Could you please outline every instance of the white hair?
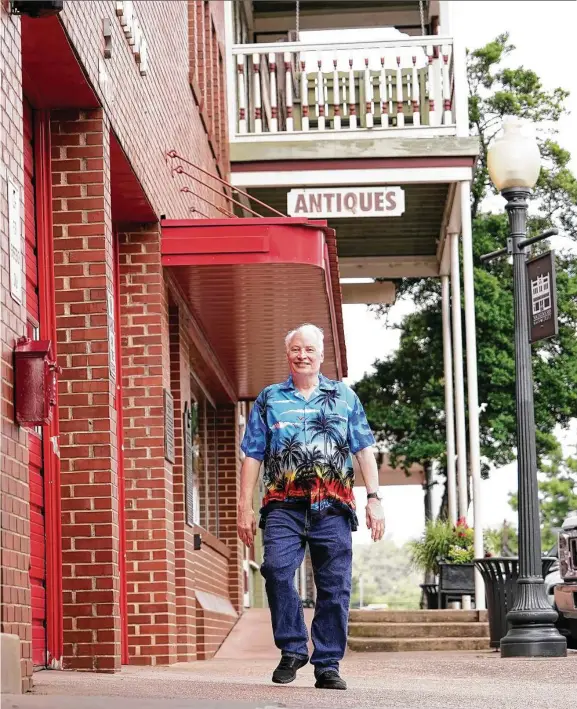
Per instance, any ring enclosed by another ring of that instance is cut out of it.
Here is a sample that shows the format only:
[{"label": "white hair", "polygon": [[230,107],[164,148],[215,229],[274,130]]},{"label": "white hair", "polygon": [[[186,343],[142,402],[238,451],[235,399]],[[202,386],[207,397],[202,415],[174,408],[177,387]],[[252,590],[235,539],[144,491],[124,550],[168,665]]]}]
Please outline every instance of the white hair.
[{"label": "white hair", "polygon": [[298,334],[308,334],[314,336],[319,346],[320,353],[323,353],[324,349],[324,335],[323,330],[312,324],[308,323],[304,323],[295,329],[288,332],[285,338],[285,347],[287,352],[288,352],[291,341]]}]

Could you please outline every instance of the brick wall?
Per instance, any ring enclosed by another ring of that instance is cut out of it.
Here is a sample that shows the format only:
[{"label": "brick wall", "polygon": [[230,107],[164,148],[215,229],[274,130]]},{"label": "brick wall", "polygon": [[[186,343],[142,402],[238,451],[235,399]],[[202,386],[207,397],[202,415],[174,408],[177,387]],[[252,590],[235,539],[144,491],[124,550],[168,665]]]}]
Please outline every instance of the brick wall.
[{"label": "brick wall", "polygon": [[176,660],[175,560],[173,466],[164,457],[164,390],[171,388],[170,369],[168,295],[160,262],[160,231],[158,227],[119,233],[121,332],[123,378],[124,453],[126,490],[128,616],[131,663],[143,665],[170,664]]},{"label": "brick wall", "polygon": [[236,611],[241,613],[243,606],[243,597],[244,587],[242,565],[242,561],[244,557],[244,548],[238,537],[237,530],[237,513],[236,509],[240,486],[240,473],[239,454],[240,446],[238,428],[238,405],[222,406],[218,408],[217,416],[218,476],[219,514],[219,537],[227,546],[230,550],[229,573],[229,597]]},{"label": "brick wall", "polygon": [[[216,652],[238,618],[229,601],[229,595],[231,571],[231,556],[230,549],[212,535],[204,530],[197,528],[203,539],[202,549],[194,553],[195,590],[196,596],[197,659],[201,660],[213,657]],[[210,594],[208,604],[205,594]]]},{"label": "brick wall", "polygon": [[107,319],[107,293],[113,291],[113,250],[110,200],[109,125],[101,110],[53,112],[51,125],[56,316],[59,364],[62,368],[59,384],[59,407],[62,511],[64,646],[64,666],[79,670],[116,671],[120,666],[118,482],[115,393],[110,366]]},{"label": "brick wall", "polygon": [[[150,2],[138,0],[134,3],[135,13],[141,24],[149,46],[149,68],[147,76],[141,76],[115,11],[116,3],[111,0],[86,0],[66,4],[60,17],[91,83],[100,99],[114,131],[156,213],[172,218],[191,217],[190,206],[196,207],[209,216],[219,214],[213,208],[192,196],[180,192],[180,187],[186,184],[200,195],[212,200],[219,198],[200,183],[184,176],[172,179],[165,155],[172,148],[212,172],[216,172],[216,162],[199,109],[192,92],[189,77],[189,3],[185,0],[172,0],[168,2]],[[112,58],[102,61],[102,29],[104,16],[110,18],[112,33]],[[222,2],[210,2],[210,8],[217,18],[217,32],[222,32],[224,24],[220,17],[223,12]],[[99,60],[103,63],[110,80],[108,92],[103,91],[99,83]],[[226,154],[220,165],[225,178],[229,171],[228,158]],[[224,44],[224,36],[217,34],[218,41]]]},{"label": "brick wall", "polygon": [[[175,412],[175,463],[173,467],[174,493],[175,567],[178,662],[212,657],[236,621],[236,616],[228,604],[230,588],[230,551],[215,535],[219,525],[217,499],[217,455],[225,453],[217,447],[216,441],[230,436],[229,426],[234,424],[234,419],[213,417],[213,409],[197,389],[193,394],[199,401],[199,430],[202,442],[198,471],[199,482],[198,491],[200,506],[200,526],[191,527],[186,520],[186,492],[182,454],[183,439],[182,418],[184,402],[192,397],[190,358],[192,344],[184,323],[190,314],[184,314],[185,306],[175,292],[173,296],[169,319],[170,329],[171,382]],[[221,611],[205,608],[196,592],[206,593]],[[194,550],[194,534],[202,537],[201,550]]]},{"label": "brick wall", "polygon": [[[1,305],[1,419],[1,574],[1,632],[18,635],[21,640],[21,664],[24,692],[31,687],[32,662],[31,657],[31,624],[29,567],[30,539],[27,433],[14,425],[12,352],[17,338],[25,333],[26,312],[25,303],[21,306],[10,296],[7,185],[8,178],[22,189],[23,185],[23,110],[21,98],[20,27],[18,20],[8,15],[5,2],[0,5],[0,78],[2,97],[0,108],[0,147],[2,154],[0,165],[0,232],[2,300]],[[23,202],[20,209],[23,216]],[[22,235],[24,230],[22,217]]]},{"label": "brick wall", "polygon": [[178,305],[173,303],[170,309],[169,323],[170,327],[170,358],[171,386],[174,398],[175,438],[175,463],[173,467],[174,487],[175,578],[177,639],[177,661],[188,662],[196,659],[196,606],[194,593],[195,583],[195,571],[194,530],[186,524],[186,509],[185,504],[186,494],[183,455],[183,414],[185,401],[190,402],[190,383],[189,342],[185,331],[181,324]]},{"label": "brick wall", "polygon": [[[157,216],[187,218],[195,206],[212,217],[220,213],[180,189],[185,183],[202,196],[215,200],[215,194],[189,178],[171,176],[165,153],[173,148],[208,170],[229,173],[225,93],[214,51],[211,69],[221,83],[212,94],[210,120],[203,116],[190,85],[189,2],[183,0],[166,3],[134,2],[149,48],[149,75],[141,76],[115,11],[113,0],[66,3],[60,19],[87,77],[103,106],[97,111],[55,111],[52,115],[54,243],[59,364],[64,367],[59,387],[62,515],[64,634],[64,666],[76,669],[112,671],[120,668],[119,527],[115,385],[108,346],[107,291],[113,286],[113,230],[110,200],[110,134],[114,132]],[[178,530],[183,478],[164,460],[162,388],[178,393],[170,371],[168,292],[160,264],[159,227],[124,226],[118,238],[121,264],[121,327],[124,399],[129,649],[132,663],[159,664],[194,655],[192,637],[198,616],[211,640],[202,651],[209,655],[232,621],[198,608],[193,598],[181,611],[185,630],[177,649],[177,590],[183,578],[182,598],[198,574],[190,569],[191,528]],[[0,197],[2,264],[2,630],[20,634],[25,689],[31,674],[27,434],[12,423],[12,352],[16,337],[24,333],[25,311],[7,293],[8,265],[6,177],[23,185],[20,20],[7,15],[5,2],[1,3],[2,126],[2,188]],[[233,542],[231,558],[211,548],[208,566],[215,574],[205,587],[224,598],[231,590],[239,606],[240,559],[232,507],[221,510],[223,536]],[[218,499],[235,494],[239,484],[233,464],[236,426],[233,406],[229,415],[219,416],[219,466],[225,477]],[[223,48],[223,3],[210,0],[211,47]],[[216,464],[207,466],[208,529],[216,534]],[[112,30],[112,58],[103,61],[103,18],[109,18]],[[187,377],[186,342],[180,338],[181,384]],[[183,558],[182,577],[177,563],[179,543]],[[101,68],[108,77],[107,88],[98,80]],[[205,557],[195,556],[198,572]]]}]

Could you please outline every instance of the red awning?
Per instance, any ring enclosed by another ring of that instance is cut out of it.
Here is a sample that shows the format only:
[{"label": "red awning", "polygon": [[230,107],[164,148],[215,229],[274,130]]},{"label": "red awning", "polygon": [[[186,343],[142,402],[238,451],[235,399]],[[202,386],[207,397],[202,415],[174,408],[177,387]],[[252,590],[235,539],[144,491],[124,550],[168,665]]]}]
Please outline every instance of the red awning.
[{"label": "red awning", "polygon": [[235,388],[239,399],[254,399],[263,387],[286,378],[288,372],[283,338],[289,330],[305,322],[311,322],[322,328],[325,334],[325,360],[322,370],[327,377],[339,379],[347,374],[335,233],[322,222],[296,218],[239,219],[214,220],[166,220],[162,222],[162,262],[170,271],[210,344],[222,368]]}]

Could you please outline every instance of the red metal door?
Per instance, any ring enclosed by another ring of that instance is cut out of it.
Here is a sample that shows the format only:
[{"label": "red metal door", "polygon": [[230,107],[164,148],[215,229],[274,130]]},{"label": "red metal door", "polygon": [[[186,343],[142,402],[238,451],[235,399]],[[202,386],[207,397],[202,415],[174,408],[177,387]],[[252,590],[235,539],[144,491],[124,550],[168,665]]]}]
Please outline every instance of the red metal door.
[{"label": "red metal door", "polygon": [[[45,496],[42,433],[42,427],[28,429],[29,453],[30,523],[30,535],[31,549],[30,572],[32,615],[32,646],[33,662],[35,666],[47,666],[47,615],[46,592],[46,541]],[[40,313],[38,269],[38,248],[36,222],[34,136],[33,112],[28,102],[24,100],[24,205],[26,304],[27,310],[27,335],[32,339],[40,339]]]}]

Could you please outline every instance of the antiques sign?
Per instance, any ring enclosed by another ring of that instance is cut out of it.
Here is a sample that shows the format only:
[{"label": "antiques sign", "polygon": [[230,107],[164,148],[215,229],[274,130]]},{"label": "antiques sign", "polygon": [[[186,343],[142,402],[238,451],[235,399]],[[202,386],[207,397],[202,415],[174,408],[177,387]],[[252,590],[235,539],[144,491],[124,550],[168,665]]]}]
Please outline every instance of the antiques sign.
[{"label": "antiques sign", "polygon": [[289,215],[294,217],[321,218],[335,218],[401,216],[405,210],[405,193],[401,187],[358,187],[330,188],[324,187],[290,190],[287,196],[287,211]]},{"label": "antiques sign", "polygon": [[558,331],[556,292],[555,263],[555,251],[550,251],[527,262],[528,287],[529,293],[530,341],[531,343],[557,335]]}]

